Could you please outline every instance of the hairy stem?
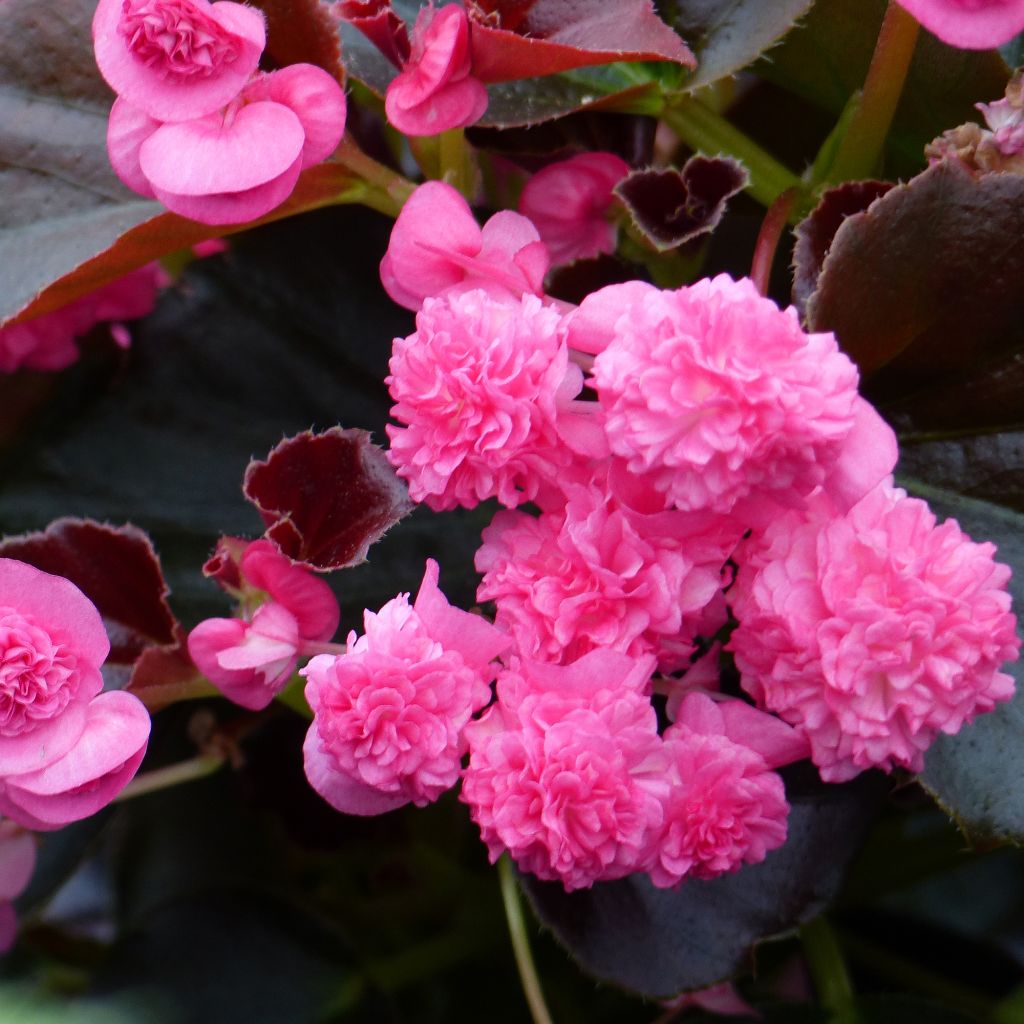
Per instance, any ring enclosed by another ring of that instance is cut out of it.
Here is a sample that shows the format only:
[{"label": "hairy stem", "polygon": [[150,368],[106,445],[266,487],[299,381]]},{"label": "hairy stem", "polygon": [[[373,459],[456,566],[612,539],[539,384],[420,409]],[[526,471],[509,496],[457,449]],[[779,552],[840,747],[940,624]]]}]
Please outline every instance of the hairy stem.
[{"label": "hairy stem", "polygon": [[751,277],[761,295],[767,295],[772,267],[779,242],[799,194],[799,190],[792,188],[780,194],[768,209],[757,238],[752,262]]},{"label": "hairy stem", "polygon": [[834,931],[822,915],[800,928],[800,937],[803,950],[821,1004],[833,1014],[833,1022],[852,1020],[853,991],[839,944]]},{"label": "hairy stem", "polygon": [[391,217],[396,217],[406,201],[415,189],[415,184],[396,172],[372,159],[359,148],[350,136],[346,135],[333,154],[332,160],[351,170],[361,181],[365,187],[363,191],[348,197],[343,201],[357,201]]},{"label": "hairy stem", "polygon": [[511,939],[523,990],[528,1003],[534,1024],[552,1024],[552,1019],[546,1005],[531,951],[520,898],[510,859],[506,853],[497,864],[502,896]]}]

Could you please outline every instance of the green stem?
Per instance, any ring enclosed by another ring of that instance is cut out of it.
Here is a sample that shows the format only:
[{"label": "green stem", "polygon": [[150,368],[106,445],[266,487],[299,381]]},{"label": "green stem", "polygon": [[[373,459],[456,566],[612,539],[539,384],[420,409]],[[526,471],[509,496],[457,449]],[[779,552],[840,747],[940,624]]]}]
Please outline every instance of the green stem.
[{"label": "green stem", "polygon": [[821,1005],[832,1012],[834,1021],[856,1020],[852,1013],[853,992],[841,951],[835,933],[822,915],[800,928],[800,937],[804,953]]},{"label": "green stem", "polygon": [[770,206],[762,224],[755,246],[751,272],[751,277],[761,295],[768,295],[771,272],[777,248],[791,212],[799,195],[799,189],[793,188],[782,193]]},{"label": "green stem", "polygon": [[528,1003],[534,1024],[552,1024],[552,1019],[546,1005],[532,956],[520,898],[510,859],[506,853],[497,864],[502,896],[511,939],[522,986]]},{"label": "green stem", "polygon": [[115,798],[115,802],[119,802],[202,778],[211,774],[224,764],[225,756],[218,754],[204,754],[188,760],[136,776]]},{"label": "green stem", "polygon": [[342,165],[354,172],[366,187],[364,193],[359,196],[358,201],[391,217],[396,217],[404,204],[416,187],[414,183],[374,160],[362,151],[349,136],[345,136],[332,157],[333,161]]},{"label": "green stem", "polygon": [[666,108],[663,119],[682,141],[695,150],[712,156],[722,154],[733,157],[743,163],[751,176],[747,190],[754,199],[769,207],[781,193],[801,185],[800,179],[755,142],[702,102],[692,97],[681,97]]},{"label": "green stem", "polygon": [[890,0],[881,28],[862,92],[828,175],[828,182],[833,183],[866,178],[877,172],[882,152],[912,59],[919,31],[919,23],[894,0]]},{"label": "green stem", "polygon": [[472,151],[465,138],[465,131],[460,128],[442,133],[439,138],[439,176],[441,180],[451,185],[468,200],[472,201],[476,192],[477,176],[475,171]]}]

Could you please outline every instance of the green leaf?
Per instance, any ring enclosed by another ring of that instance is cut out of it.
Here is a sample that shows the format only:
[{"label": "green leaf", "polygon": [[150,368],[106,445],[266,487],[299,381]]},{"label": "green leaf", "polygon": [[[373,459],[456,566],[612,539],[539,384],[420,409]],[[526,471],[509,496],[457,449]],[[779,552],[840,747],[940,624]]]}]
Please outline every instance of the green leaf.
[{"label": "green leaf", "polygon": [[[983,715],[954,736],[940,736],[928,752],[921,781],[973,842],[980,844],[1007,840],[1024,843],[1024,671],[1019,661],[1006,669],[1017,679],[1017,693],[1012,700]],[[998,546],[997,559],[1014,568],[1010,588],[1018,614],[1024,606],[1024,515],[911,480],[901,480],[910,492],[926,499],[939,517],[955,517],[962,529],[978,541],[991,540]]]},{"label": "green leaf", "polygon": [[874,772],[845,785],[824,785],[807,765],[788,773],[787,795],[792,806],[787,842],[762,863],[710,881],[688,880],[675,890],[657,890],[644,875],[634,875],[617,882],[599,883],[589,890],[566,894],[559,883],[542,883],[529,876],[520,876],[537,913],[585,969],[598,978],[655,998],[666,998],[683,990],[708,987],[747,968],[757,942],[818,916],[838,891],[846,869],[887,784]]},{"label": "green leaf", "polygon": [[665,19],[693,48],[698,60],[697,71],[687,84],[688,89],[697,88],[739,71],[775,45],[811,7],[813,0],[773,0],[772,4],[758,0],[663,0],[658,7]]},{"label": "green leaf", "polygon": [[[946,46],[928,32],[921,33],[888,142],[887,171],[892,177],[909,176],[924,167],[923,146],[946,129],[979,117],[973,104],[1001,97],[1010,72],[997,51],[969,51]],[[756,73],[838,116],[844,109],[852,93],[863,86],[887,0],[818,0],[802,24],[756,66]]]}]

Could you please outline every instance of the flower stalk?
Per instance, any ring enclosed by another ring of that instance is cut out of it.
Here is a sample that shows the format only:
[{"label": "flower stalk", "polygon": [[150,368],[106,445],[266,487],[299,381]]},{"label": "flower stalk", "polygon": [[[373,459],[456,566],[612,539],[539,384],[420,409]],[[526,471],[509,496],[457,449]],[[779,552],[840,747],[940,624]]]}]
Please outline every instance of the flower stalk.
[{"label": "flower stalk", "polygon": [[522,986],[534,1024],[554,1024],[546,1004],[532,955],[520,898],[513,871],[511,859],[503,854],[498,863],[498,872],[503,902],[517,966]]}]

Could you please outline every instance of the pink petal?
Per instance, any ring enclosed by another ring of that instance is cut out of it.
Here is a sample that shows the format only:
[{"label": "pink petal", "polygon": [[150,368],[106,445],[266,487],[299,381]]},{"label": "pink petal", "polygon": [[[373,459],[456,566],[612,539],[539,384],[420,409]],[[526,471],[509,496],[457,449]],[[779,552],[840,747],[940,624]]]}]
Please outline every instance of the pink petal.
[{"label": "pink petal", "polygon": [[180,195],[155,188],[156,197],[171,211],[199,222],[211,225],[228,225],[248,222],[258,219],[277,207],[289,197],[294,189],[302,166],[301,153],[287,172],[266,183],[240,192],[193,196]]},{"label": "pink petal", "polygon": [[160,121],[184,121],[207,115],[229,103],[241,90],[257,66],[266,41],[265,25],[262,14],[254,8],[225,0],[212,6],[202,1],[195,5],[236,37],[241,49],[238,59],[218,69],[211,76],[181,80],[167,79],[137,59],[128,49],[118,27],[122,13],[122,0],[99,0],[92,26],[96,60],[103,77],[118,95]]},{"label": "pink petal", "polygon": [[301,123],[293,111],[277,103],[259,102],[242,107],[230,122],[218,113],[190,121],[163,125],[140,148],[140,167],[157,192],[163,191],[183,196],[205,196],[221,193],[238,193],[266,183],[287,172],[302,151],[304,136]]},{"label": "pink petal", "polygon": [[240,572],[252,586],[267,593],[292,613],[298,624],[299,634],[303,640],[326,641],[332,638],[338,627],[340,612],[337,601],[328,584],[303,567],[294,564],[269,541],[259,539],[247,547],[239,563]]},{"label": "pink petal", "polygon": [[460,266],[444,256],[455,253],[475,257],[481,248],[481,231],[465,199],[451,185],[434,181],[422,184],[404,205],[393,228],[388,249],[380,268],[382,284],[394,302],[416,311],[427,296],[435,295],[463,280],[464,274]]},{"label": "pink petal", "polygon": [[824,489],[837,504],[839,513],[844,513],[893,472],[898,458],[898,446],[895,434],[870,403],[858,395],[855,400],[853,428],[845,440],[824,484]]},{"label": "pink petal", "polygon": [[439,567],[435,560],[428,558],[423,580],[413,606],[423,622],[430,637],[447,650],[457,651],[469,665],[481,669],[511,647],[511,638],[482,617],[451,606],[438,587]]},{"label": "pink petal", "polygon": [[143,143],[161,126],[160,122],[118,97],[111,110],[107,133],[107,145],[109,158],[115,172],[124,184],[136,192],[147,197],[154,197],[152,188],[139,163],[139,151]]},{"label": "pink petal", "polygon": [[943,41],[955,47],[978,50],[995,48],[1009,41],[1024,29],[1024,4],[1019,0],[984,0],[967,4],[962,0],[898,0],[923,26]]},{"label": "pink petal", "polygon": [[60,715],[48,720],[42,721],[30,732],[14,737],[3,737],[0,741],[0,781],[6,776],[39,770],[67,754],[79,740],[86,726],[88,701],[102,688],[102,681],[97,670],[86,692],[66,706]]},{"label": "pink petal", "polygon": [[36,843],[31,834],[21,831],[6,836],[0,824],[0,901],[12,900],[21,894],[29,883],[36,865]]},{"label": "pink petal", "polygon": [[321,68],[308,64],[295,64],[259,77],[245,89],[246,101],[268,100],[280,104],[293,111],[300,120],[305,136],[303,151],[303,167],[314,165],[329,157],[338,145],[344,133],[347,109],[344,91],[336,80]]},{"label": "pink petal", "polygon": [[305,773],[310,784],[332,807],[343,813],[365,816],[378,815],[400,807],[410,802],[410,798],[402,794],[384,793],[354,779],[333,767],[331,760],[321,749],[315,722],[308,731],[303,748]]},{"label": "pink petal", "polygon": [[571,349],[595,355],[603,351],[615,336],[615,324],[624,311],[633,305],[640,303],[647,295],[656,293],[654,286],[641,281],[631,281],[625,283],[607,286],[587,296],[576,312],[572,314],[568,327],[568,343]]},{"label": "pink petal", "polygon": [[13,607],[23,614],[32,616],[40,627],[52,635],[59,635],[79,660],[96,669],[102,664],[109,652],[109,642],[101,617],[95,606],[81,590],[65,578],[43,572],[28,564],[12,559],[0,558],[0,606]]},{"label": "pink petal", "polygon": [[75,747],[63,757],[40,771],[7,778],[6,800],[49,827],[55,828],[92,815],[110,802],[135,774],[144,756],[150,731],[149,713],[137,698],[122,691],[110,691],[95,698],[89,705],[86,728]]},{"label": "pink petal", "polygon": [[725,723],[725,735],[734,742],[746,746],[762,756],[769,767],[773,769],[810,757],[810,748],[806,737],[777,717],[763,712],[741,700],[729,700],[720,703],[718,707]]}]

